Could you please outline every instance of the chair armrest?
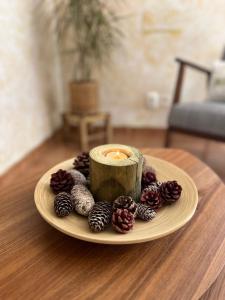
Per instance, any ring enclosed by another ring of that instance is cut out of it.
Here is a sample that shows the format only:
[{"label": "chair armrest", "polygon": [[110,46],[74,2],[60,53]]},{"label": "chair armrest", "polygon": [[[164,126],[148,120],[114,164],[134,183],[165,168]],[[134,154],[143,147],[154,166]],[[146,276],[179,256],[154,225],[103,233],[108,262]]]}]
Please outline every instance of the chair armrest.
[{"label": "chair armrest", "polygon": [[180,58],[176,58],[175,61],[179,63],[194,69],[201,72],[205,73],[209,76],[211,76],[211,70],[208,68],[204,67],[192,62],[190,62],[186,60]]},{"label": "chair armrest", "polygon": [[180,58],[176,58],[175,60],[179,63],[178,75],[177,77],[173,99],[172,105],[179,102],[180,100],[180,96],[182,88],[184,75],[185,69],[187,67],[189,67],[201,72],[202,72],[207,75],[207,82],[209,83],[211,76],[212,73],[211,72],[209,69],[191,62],[185,60]]}]

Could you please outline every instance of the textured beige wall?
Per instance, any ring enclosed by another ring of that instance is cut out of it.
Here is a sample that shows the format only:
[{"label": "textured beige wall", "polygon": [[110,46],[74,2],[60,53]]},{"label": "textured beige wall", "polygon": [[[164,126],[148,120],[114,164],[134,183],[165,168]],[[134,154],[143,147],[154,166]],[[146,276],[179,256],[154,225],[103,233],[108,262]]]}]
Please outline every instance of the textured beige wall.
[{"label": "textured beige wall", "polygon": [[[126,37],[123,50],[119,49],[115,52],[114,62],[106,69],[101,77],[101,99],[103,109],[113,112],[114,125],[166,127],[168,112],[168,105],[172,97],[177,67],[174,61],[174,56],[180,56],[210,67],[212,62],[220,56],[225,42],[225,0],[190,0],[186,1],[178,0],[132,0],[126,1],[126,5],[121,4],[119,11],[131,15],[122,22]],[[183,97],[184,101],[204,98],[205,82],[202,75],[188,71]],[[147,91],[157,91],[162,95],[165,106],[155,111],[147,110],[145,99]]]},{"label": "textured beige wall", "polygon": [[8,1],[0,1],[0,110],[0,174],[29,151],[39,144],[50,135],[59,124],[59,111],[61,110],[60,85],[57,85],[59,71],[57,61],[57,54],[52,36],[48,35],[45,24],[45,7],[39,4],[44,1],[22,0],[12,0]]},{"label": "textured beige wall", "polygon": [[[101,106],[103,110],[111,111],[113,118],[113,123],[117,126],[132,126],[165,127],[168,111],[168,104],[171,99],[176,73],[175,56],[181,56],[209,66],[220,56],[225,40],[225,0],[219,0],[166,0],[162,1],[154,0],[129,0],[117,2],[120,6],[118,10],[121,14],[130,15],[121,24],[125,31],[124,47],[115,51],[113,60],[103,71],[99,77],[101,88]],[[38,8],[43,1],[23,0],[13,0],[9,1],[0,1],[0,108],[0,174],[29,151],[39,144],[55,130],[60,123],[60,112],[68,105],[63,104],[62,85],[56,47],[52,35],[48,34],[45,24],[45,9]],[[202,77],[191,72],[187,72],[187,80],[183,97],[185,101],[204,98],[204,81]],[[158,92],[162,95],[165,106],[155,111],[147,109],[145,101],[146,93],[153,90]],[[69,57],[63,64],[64,91],[67,91],[67,83],[71,80],[73,71]],[[51,5],[54,0],[47,0]]]}]

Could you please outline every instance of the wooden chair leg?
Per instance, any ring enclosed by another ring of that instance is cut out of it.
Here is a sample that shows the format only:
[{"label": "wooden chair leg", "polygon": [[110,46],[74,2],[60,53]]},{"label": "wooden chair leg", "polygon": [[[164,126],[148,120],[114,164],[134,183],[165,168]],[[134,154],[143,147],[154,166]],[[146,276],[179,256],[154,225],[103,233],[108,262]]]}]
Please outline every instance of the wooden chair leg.
[{"label": "wooden chair leg", "polygon": [[171,139],[171,130],[169,127],[166,132],[165,140],[165,144],[164,145],[166,148],[170,147]]},{"label": "wooden chair leg", "polygon": [[105,128],[106,132],[106,143],[111,143],[112,139],[113,132],[112,131],[111,120],[111,116],[109,115],[107,115],[106,120],[106,130]]},{"label": "wooden chair leg", "polygon": [[86,152],[87,150],[88,152],[88,127],[85,119],[81,119],[80,122],[80,136],[81,150]]}]

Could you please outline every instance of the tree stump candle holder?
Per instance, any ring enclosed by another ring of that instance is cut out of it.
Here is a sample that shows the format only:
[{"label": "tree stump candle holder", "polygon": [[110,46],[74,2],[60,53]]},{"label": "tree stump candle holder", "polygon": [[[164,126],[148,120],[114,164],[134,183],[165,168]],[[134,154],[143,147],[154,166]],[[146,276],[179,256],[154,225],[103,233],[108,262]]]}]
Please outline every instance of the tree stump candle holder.
[{"label": "tree stump candle holder", "polygon": [[102,145],[92,149],[90,152],[90,185],[91,191],[97,201],[107,201],[111,202],[121,195],[127,195],[132,197],[136,202],[140,198],[141,188],[141,181],[143,161],[143,156],[139,150],[135,148],[118,144],[108,144],[106,145]]}]

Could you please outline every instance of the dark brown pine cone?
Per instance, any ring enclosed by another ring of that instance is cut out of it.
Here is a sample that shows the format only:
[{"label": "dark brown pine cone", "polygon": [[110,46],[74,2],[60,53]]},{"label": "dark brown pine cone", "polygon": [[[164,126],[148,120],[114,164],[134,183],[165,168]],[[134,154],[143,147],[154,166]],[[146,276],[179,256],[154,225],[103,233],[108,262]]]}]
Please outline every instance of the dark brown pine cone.
[{"label": "dark brown pine cone", "polygon": [[96,202],[91,211],[89,214],[88,219],[89,226],[92,232],[100,232],[104,230],[106,226],[107,226],[110,224],[112,216],[112,207],[111,203],[100,201],[101,202]]},{"label": "dark brown pine cone", "polygon": [[160,193],[161,197],[165,202],[166,204],[170,204],[176,202],[180,197],[182,191],[182,187],[176,182],[178,181],[169,181],[162,183],[160,187]]},{"label": "dark brown pine cone", "polygon": [[114,212],[117,208],[122,209],[126,209],[130,212],[135,216],[137,211],[137,204],[133,201],[132,197],[128,196],[120,196],[114,201],[113,206],[113,207]]},{"label": "dark brown pine cone", "polygon": [[73,208],[72,201],[71,203],[71,198],[70,194],[65,192],[61,192],[55,196],[54,205],[55,212],[58,217],[63,217],[67,216],[72,212]]},{"label": "dark brown pine cone", "polygon": [[134,215],[126,209],[121,209],[117,208],[113,213],[112,218],[112,226],[115,231],[121,233],[128,233],[133,227],[135,220]]},{"label": "dark brown pine cone", "polygon": [[148,206],[153,209],[157,209],[162,206],[162,202],[161,199],[160,194],[157,188],[154,188],[150,187],[145,189],[144,189],[141,195],[140,203],[141,202],[143,204]]},{"label": "dark brown pine cone", "polygon": [[142,190],[146,188],[151,184],[157,181],[156,175],[154,169],[153,169],[150,167],[145,167],[147,168],[143,171],[142,176],[142,183],[141,181],[142,186]]},{"label": "dark brown pine cone", "polygon": [[74,164],[74,169],[78,170],[80,172],[87,178],[89,177],[89,166],[90,168],[89,154],[88,152],[84,152],[77,156],[77,157],[74,161],[73,166]]},{"label": "dark brown pine cone", "polygon": [[52,190],[55,194],[57,194],[61,192],[70,192],[74,184],[74,180],[71,174],[64,170],[60,169],[57,172],[52,174],[51,177],[50,182],[50,186]]}]

